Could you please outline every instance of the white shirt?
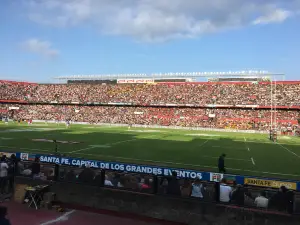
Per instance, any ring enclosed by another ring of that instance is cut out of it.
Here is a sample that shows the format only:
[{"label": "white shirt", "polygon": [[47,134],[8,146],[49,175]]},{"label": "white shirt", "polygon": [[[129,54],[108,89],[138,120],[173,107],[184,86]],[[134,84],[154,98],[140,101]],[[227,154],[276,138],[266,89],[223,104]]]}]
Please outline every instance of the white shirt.
[{"label": "white shirt", "polygon": [[230,193],[232,192],[232,188],[231,187],[226,185],[227,184],[220,184],[220,202],[229,202],[230,200]]},{"label": "white shirt", "polygon": [[255,197],[255,202],[253,203],[255,203],[257,207],[266,208],[268,207],[268,201],[269,201],[266,197],[260,196],[256,198]]},{"label": "white shirt", "polygon": [[193,183],[192,186],[192,191],[191,196],[194,197],[203,198],[202,189],[202,184],[200,184],[198,185]]},{"label": "white shirt", "polygon": [[108,180],[105,180],[104,185],[107,186],[113,186],[112,182]]},{"label": "white shirt", "polygon": [[7,163],[3,162],[0,162],[0,177],[6,177],[8,174],[8,168],[9,168]]}]

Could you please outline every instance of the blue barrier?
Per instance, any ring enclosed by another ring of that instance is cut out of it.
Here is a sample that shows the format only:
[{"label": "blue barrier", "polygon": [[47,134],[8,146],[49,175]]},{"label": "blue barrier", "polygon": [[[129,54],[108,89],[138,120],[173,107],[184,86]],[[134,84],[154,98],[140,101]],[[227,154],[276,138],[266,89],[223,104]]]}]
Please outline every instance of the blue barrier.
[{"label": "blue barrier", "polygon": [[[40,157],[40,161],[44,163],[50,163],[69,166],[76,166],[80,167],[84,165],[92,168],[99,169],[113,170],[123,172],[139,173],[155,175],[162,176],[168,176],[172,175],[172,171],[176,171],[179,178],[187,178],[191,179],[200,178],[201,180],[213,182],[219,182],[222,178],[226,178],[229,182],[234,181],[238,184],[247,184],[253,186],[263,187],[270,188],[278,188],[281,186],[285,186],[290,189],[300,191],[300,182],[298,181],[277,179],[275,178],[268,178],[249,176],[223,174],[211,172],[207,172],[195,170],[189,170],[181,168],[174,168],[148,165],[130,164],[118,162],[112,162],[92,160],[76,158],[42,154],[23,153],[17,152],[16,151],[15,155],[23,161],[33,161],[36,156]],[[6,152],[5,153],[10,154],[12,153]]]}]

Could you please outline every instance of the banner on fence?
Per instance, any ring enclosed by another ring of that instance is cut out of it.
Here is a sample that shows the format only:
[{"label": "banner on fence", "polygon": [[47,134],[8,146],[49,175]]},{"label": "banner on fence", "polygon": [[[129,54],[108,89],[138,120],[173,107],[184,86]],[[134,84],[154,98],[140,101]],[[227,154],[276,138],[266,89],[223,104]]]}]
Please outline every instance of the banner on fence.
[{"label": "banner on fence", "polygon": [[285,186],[287,188],[291,190],[297,190],[297,183],[295,182],[278,181],[274,180],[268,180],[252,178],[245,178],[244,183],[245,184],[251,185],[254,186],[266,187],[273,188],[280,188],[281,186]]},{"label": "banner on fence", "polygon": [[153,166],[132,164],[119,163],[115,162],[110,162],[90,160],[81,159],[68,157],[60,157],[52,155],[45,155],[24,153],[20,153],[20,159],[26,161],[33,161],[37,155],[40,159],[40,162],[45,163],[50,163],[63,165],[70,166],[79,166],[77,167],[87,166],[92,168],[101,169],[114,170],[124,172],[129,172],[151,174],[161,176],[171,176],[173,171],[177,171],[177,176],[181,178],[186,178],[195,179],[197,178],[208,181],[210,180],[210,173],[191,170],[188,170],[176,168],[170,168],[157,166]]}]

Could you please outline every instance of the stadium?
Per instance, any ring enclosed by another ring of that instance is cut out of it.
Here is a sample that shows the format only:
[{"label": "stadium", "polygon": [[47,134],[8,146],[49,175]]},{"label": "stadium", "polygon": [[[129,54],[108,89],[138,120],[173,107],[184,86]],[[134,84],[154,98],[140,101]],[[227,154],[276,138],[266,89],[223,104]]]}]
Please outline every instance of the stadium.
[{"label": "stadium", "polygon": [[57,77],[58,83],[44,84],[0,80],[0,114],[2,118],[1,128],[0,147],[3,151],[24,152],[39,154],[59,154],[70,157],[147,165],[154,165],[203,171],[218,172],[218,159],[221,154],[226,154],[226,172],[232,174],[280,178],[295,180],[300,179],[299,165],[300,151],[299,125],[300,119],[300,81],[284,81],[284,74],[272,74],[266,71],[239,71],[237,72],[209,73],[177,73],[155,74],[80,75]]}]

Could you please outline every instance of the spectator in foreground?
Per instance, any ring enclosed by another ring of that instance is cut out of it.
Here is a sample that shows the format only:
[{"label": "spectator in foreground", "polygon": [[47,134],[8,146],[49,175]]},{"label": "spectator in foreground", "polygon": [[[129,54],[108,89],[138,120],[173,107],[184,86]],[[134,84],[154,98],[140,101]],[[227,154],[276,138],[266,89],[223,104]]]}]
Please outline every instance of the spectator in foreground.
[{"label": "spectator in foreground", "polygon": [[189,197],[191,194],[192,188],[190,180],[186,179],[185,178],[183,185],[181,187],[181,196],[185,197]]},{"label": "spectator in foreground", "polygon": [[32,173],[31,173],[34,179],[35,178],[39,178],[41,169],[40,166],[40,159],[39,157],[35,157],[35,159],[33,163],[32,164]]},{"label": "spectator in foreground", "polygon": [[224,177],[221,181],[220,186],[220,202],[225,203],[229,203],[230,201],[230,200],[232,189],[231,187],[227,185],[227,182],[225,178]]},{"label": "spectator in foreground", "polygon": [[206,189],[199,178],[198,177],[192,185],[192,190],[191,197],[194,197],[202,199],[204,198],[204,192]]},{"label": "spectator in foreground", "polygon": [[6,157],[4,156],[2,156],[0,160],[0,188],[1,194],[4,194],[6,185],[7,183],[8,170],[9,168],[8,164],[6,162]]},{"label": "spectator in foreground", "polygon": [[167,194],[174,195],[181,195],[180,187],[177,177],[177,172],[173,171],[172,174],[172,176],[168,179]]},{"label": "spectator in foreground", "polygon": [[231,201],[235,204],[241,206],[245,205],[244,204],[244,199],[245,201],[244,195],[245,197],[245,192],[243,186],[241,185],[236,185],[236,188],[232,191],[231,196]]},{"label": "spectator in foreground", "polygon": [[219,173],[226,173],[225,164],[225,160],[226,154],[223,154],[219,157],[218,164]]},{"label": "spectator in foreground", "polygon": [[107,175],[105,175],[104,185],[107,186],[114,186]]},{"label": "spectator in foreground", "polygon": [[0,224],[3,225],[11,225],[10,221],[6,218],[7,212],[7,208],[3,206],[0,206]]},{"label": "spectator in foreground", "polygon": [[254,202],[257,207],[262,208],[268,208],[268,205],[269,201],[267,197],[266,198],[266,193],[267,192],[263,191],[259,194],[261,195],[257,197]]}]

